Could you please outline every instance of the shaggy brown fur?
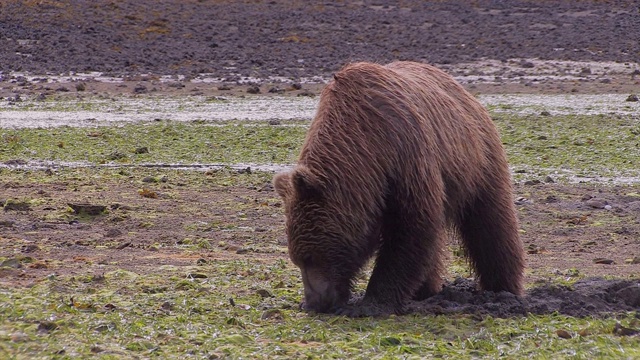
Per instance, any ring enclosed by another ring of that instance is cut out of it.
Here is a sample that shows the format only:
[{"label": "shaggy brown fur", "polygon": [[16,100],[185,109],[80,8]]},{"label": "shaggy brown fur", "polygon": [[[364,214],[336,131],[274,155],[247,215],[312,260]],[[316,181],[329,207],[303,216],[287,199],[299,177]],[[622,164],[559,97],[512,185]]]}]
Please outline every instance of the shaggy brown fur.
[{"label": "shaggy brown fur", "polygon": [[[275,175],[274,184],[285,205],[290,258],[301,268],[305,294],[304,308],[315,311],[360,316],[402,312],[404,303],[411,298],[423,299],[439,291],[442,286],[444,240],[447,228],[453,228],[460,236],[482,287],[487,290],[522,293],[524,258],[512,196],[508,166],[498,133],[488,114],[478,101],[448,75],[435,67],[414,62],[395,62],[384,66],[368,63],[357,63],[345,66],[322,92],[318,109],[307,135],[297,166],[291,172]],[[367,260],[378,253],[364,299],[356,305],[347,305],[352,280]]]}]

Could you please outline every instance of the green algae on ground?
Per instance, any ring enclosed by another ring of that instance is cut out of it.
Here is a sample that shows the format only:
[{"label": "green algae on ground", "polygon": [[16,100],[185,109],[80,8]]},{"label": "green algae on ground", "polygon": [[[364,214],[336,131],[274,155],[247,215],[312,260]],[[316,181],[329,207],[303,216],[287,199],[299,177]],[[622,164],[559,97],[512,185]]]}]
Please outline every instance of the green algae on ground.
[{"label": "green algae on ground", "polygon": [[197,163],[237,163],[241,162],[262,163],[290,163],[295,161],[298,149],[302,142],[306,128],[297,126],[279,126],[244,124],[236,124],[217,126],[210,126],[199,123],[160,122],[159,123],[128,125],[119,127],[81,128],[64,127],[49,129],[38,129],[0,130],[0,141],[7,145],[0,148],[0,161],[16,159],[67,162],[86,161],[97,164],[111,162],[127,164],[152,163],[192,164]]},{"label": "green algae on ground", "polygon": [[578,176],[599,176],[603,177],[626,176],[637,177],[640,173],[637,162],[640,157],[640,144],[637,137],[640,132],[640,123],[628,117],[599,115],[583,116],[520,116],[498,113],[493,115],[495,122],[498,127],[511,164],[513,168],[545,174],[563,174],[564,170]]},{"label": "green algae on ground", "polygon": [[[161,164],[231,164],[236,163],[289,164],[295,162],[307,128],[308,121],[291,126],[269,125],[265,122],[234,122],[212,126],[208,123],[198,121],[189,123],[162,121],[142,124],[131,124],[117,127],[79,128],[66,127],[47,129],[2,129],[0,135],[0,161],[23,160],[128,164],[156,163]],[[637,160],[640,156],[640,146],[637,139],[640,132],[640,124],[631,118],[617,115],[551,116],[518,115],[495,113],[494,120],[500,131],[511,165],[516,171],[516,180],[551,174],[559,179],[571,177],[638,177]]]},{"label": "green algae on ground", "polygon": [[[247,260],[220,260],[215,262],[180,269],[162,268],[155,273],[145,275],[119,270],[92,277],[51,277],[30,287],[0,290],[0,357],[7,358],[91,357],[114,358],[131,357],[184,358],[346,358],[368,359],[381,358],[468,357],[599,358],[634,358],[640,355],[640,339],[636,336],[619,336],[612,334],[616,323],[633,327],[637,322],[632,313],[603,319],[551,315],[501,319],[468,315],[429,316],[415,315],[357,319],[302,313],[297,307],[300,296],[299,277],[293,266],[285,263],[262,264]],[[569,334],[569,338],[557,335],[560,330]]]}]

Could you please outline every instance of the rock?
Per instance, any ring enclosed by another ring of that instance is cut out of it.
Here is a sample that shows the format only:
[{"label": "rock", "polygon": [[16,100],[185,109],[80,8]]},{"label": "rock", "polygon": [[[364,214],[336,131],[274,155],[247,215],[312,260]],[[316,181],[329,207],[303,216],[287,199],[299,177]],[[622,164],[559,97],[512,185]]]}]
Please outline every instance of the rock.
[{"label": "rock", "polygon": [[281,123],[282,122],[278,119],[272,119],[268,121],[268,124],[273,126],[277,125],[280,125]]},{"label": "rock", "polygon": [[33,244],[26,244],[28,245],[23,245],[21,248],[21,252],[26,253],[30,253],[38,251],[40,249],[37,245]]},{"label": "rock", "polygon": [[14,332],[11,336],[11,341],[14,342],[25,342],[29,340],[29,336],[27,334],[19,332],[15,333]]},{"label": "rock", "polygon": [[[14,226],[15,224],[15,222],[11,220],[1,220],[0,223],[0,228],[5,227],[10,228]],[[3,206],[3,204],[0,200],[0,206]]]},{"label": "rock", "polygon": [[172,82],[167,84],[168,87],[179,89],[184,88],[185,86],[183,83],[179,82]]},{"label": "rock", "polygon": [[188,275],[187,273],[187,278],[194,279],[204,279],[209,277],[205,274],[201,273],[189,273]]},{"label": "rock", "polygon": [[134,88],[133,92],[137,94],[143,94],[148,92],[147,87],[142,84],[137,84]]},{"label": "rock", "polygon": [[263,298],[269,298],[274,296],[268,291],[269,290],[264,289],[258,289],[256,292],[257,294]]},{"label": "rock", "polygon": [[604,209],[607,204],[605,200],[593,199],[586,201],[585,204],[586,205],[592,208],[599,209]]},{"label": "rock", "polygon": [[555,183],[555,180],[550,176],[546,176],[544,181],[547,183]]},{"label": "rock", "polygon": [[634,201],[627,204],[627,209],[630,211],[640,211],[640,201]]},{"label": "rock", "polygon": [[105,235],[105,237],[110,238],[112,238],[117,237],[122,235],[122,231],[118,229],[112,228],[114,229],[109,229]]},{"label": "rock", "polygon": [[637,94],[632,94],[628,96],[625,101],[632,102],[636,102],[640,101],[640,99]]},{"label": "rock", "polygon": [[247,88],[246,92],[250,94],[259,94],[260,92],[260,88],[257,86],[249,86],[251,87]]},{"label": "rock", "polygon": [[130,242],[125,242],[121,244],[116,247],[117,250],[121,250],[129,246],[131,246],[132,243]]},{"label": "rock", "polygon": [[547,203],[555,203],[559,201],[559,199],[554,195],[551,195],[547,196],[544,202]]},{"label": "rock", "polygon": [[106,156],[108,160],[119,160],[125,158],[126,158],[126,154],[123,153],[119,151],[115,151]]},{"label": "rock", "polygon": [[271,309],[264,311],[261,317],[262,320],[273,319],[281,320],[283,318],[282,313],[280,310],[276,309]]},{"label": "rock", "polygon": [[106,206],[102,205],[96,205],[85,203],[69,203],[67,204],[72,210],[73,208],[74,213],[79,215],[83,214],[93,216],[99,215],[106,211]]},{"label": "rock", "polygon": [[614,261],[610,259],[602,258],[596,258],[592,261],[596,264],[604,264],[609,265],[614,264]]},{"label": "rock", "polygon": [[613,332],[613,334],[620,336],[630,336],[635,335],[640,333],[640,330],[633,329],[622,326],[621,324],[617,322],[614,327]]},{"label": "rock", "polygon": [[76,89],[78,92],[82,92],[86,90],[86,84],[82,82],[77,84],[76,85]]},{"label": "rock", "polygon": [[277,87],[272,87],[267,91],[270,93],[275,93],[280,94],[285,92],[285,90],[281,88],[276,86]]},{"label": "rock", "polygon": [[299,97],[315,97],[315,94],[307,90],[305,90],[296,95]]},{"label": "rock", "polygon": [[527,248],[527,253],[530,254],[538,254],[546,252],[546,248],[534,244],[530,244]]},{"label": "rock", "polygon": [[[540,115],[543,116],[549,116],[552,114],[548,111],[545,110],[541,112]],[[546,140],[546,137],[545,138]]]},{"label": "rock", "polygon": [[48,333],[58,328],[58,326],[56,323],[48,321],[43,321],[38,324],[37,331],[40,333]]},{"label": "rock", "polygon": [[10,258],[0,263],[0,267],[16,268],[20,268],[23,266],[22,265],[19,259],[15,258]]},{"label": "rock", "polygon": [[25,201],[6,200],[4,204],[4,210],[7,211],[29,211],[31,210],[31,206],[29,202]]},{"label": "rock", "polygon": [[27,163],[27,161],[20,159],[11,159],[6,161],[5,160],[4,164],[10,166],[17,166],[26,165]]},{"label": "rock", "polygon": [[528,61],[523,61],[520,63],[521,67],[526,68],[534,68],[535,66],[536,65],[532,62]]},{"label": "rock", "polygon": [[630,264],[640,264],[640,256],[635,256],[635,257],[625,260],[625,263]]},{"label": "rock", "polygon": [[525,181],[524,185],[530,186],[535,185],[537,185],[541,183],[541,181],[536,179],[532,179],[534,180],[529,180]]}]

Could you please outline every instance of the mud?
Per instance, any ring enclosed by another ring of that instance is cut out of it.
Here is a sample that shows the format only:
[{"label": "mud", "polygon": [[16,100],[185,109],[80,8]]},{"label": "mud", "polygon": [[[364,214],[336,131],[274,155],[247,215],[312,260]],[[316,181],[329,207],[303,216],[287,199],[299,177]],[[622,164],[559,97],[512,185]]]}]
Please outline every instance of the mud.
[{"label": "mud", "polygon": [[414,302],[408,307],[408,312],[434,315],[459,313],[474,314],[482,316],[509,317],[531,314],[550,314],[555,313],[578,317],[606,315],[617,312],[640,311],[640,280],[608,280],[601,278],[591,278],[580,280],[570,286],[553,284],[542,282],[526,292],[524,296],[518,297],[506,292],[497,293],[478,291],[475,282],[469,279],[458,278],[445,285],[442,292],[426,300],[419,302]]}]

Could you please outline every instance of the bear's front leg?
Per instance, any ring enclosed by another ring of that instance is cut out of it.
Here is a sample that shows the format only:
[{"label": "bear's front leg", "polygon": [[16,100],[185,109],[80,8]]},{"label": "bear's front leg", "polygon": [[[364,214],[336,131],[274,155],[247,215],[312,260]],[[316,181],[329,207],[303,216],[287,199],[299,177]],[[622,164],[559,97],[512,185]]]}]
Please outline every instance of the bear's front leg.
[{"label": "bear's front leg", "polygon": [[378,257],[364,297],[360,301],[351,302],[338,308],[335,313],[352,317],[380,316],[405,313],[407,302],[411,300],[424,283],[433,284],[435,288],[440,282],[440,276],[442,269],[441,249],[443,240],[444,229],[443,222],[436,221],[429,222],[428,219],[404,216],[387,217],[382,232],[382,244],[378,252]]}]

